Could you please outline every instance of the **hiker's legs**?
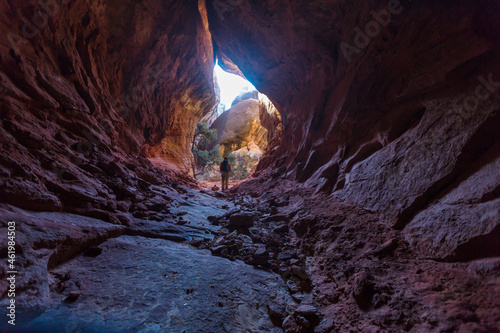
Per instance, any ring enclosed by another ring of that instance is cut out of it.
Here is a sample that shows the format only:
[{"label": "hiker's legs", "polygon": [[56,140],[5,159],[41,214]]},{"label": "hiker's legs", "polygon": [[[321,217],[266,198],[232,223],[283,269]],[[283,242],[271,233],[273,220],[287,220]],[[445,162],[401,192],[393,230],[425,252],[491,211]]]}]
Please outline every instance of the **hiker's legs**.
[{"label": "hiker's legs", "polygon": [[230,172],[227,172],[225,178],[225,188],[227,191],[228,187],[229,173]]},{"label": "hiker's legs", "polygon": [[228,189],[228,183],[229,173],[227,172],[223,172],[221,173],[222,179],[222,190],[227,189]]}]

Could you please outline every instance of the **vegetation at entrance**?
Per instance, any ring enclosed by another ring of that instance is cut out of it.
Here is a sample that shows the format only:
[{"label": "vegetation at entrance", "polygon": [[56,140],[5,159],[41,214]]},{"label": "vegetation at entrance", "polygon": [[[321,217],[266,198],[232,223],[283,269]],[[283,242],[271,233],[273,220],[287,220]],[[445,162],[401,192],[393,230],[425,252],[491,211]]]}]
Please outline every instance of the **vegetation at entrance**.
[{"label": "vegetation at entrance", "polygon": [[233,180],[242,180],[247,178],[250,172],[252,167],[258,163],[258,159],[252,158],[251,154],[245,153],[239,153],[231,152],[227,155],[232,167],[232,170],[230,178]]},{"label": "vegetation at entrance", "polygon": [[[218,144],[211,150],[207,150],[206,147],[212,142],[217,139],[217,129],[209,129],[207,122],[198,122],[196,128],[192,143],[192,151],[194,158],[194,163],[192,167],[193,171],[193,177],[203,174],[207,168],[210,169],[217,165],[222,159],[222,148]],[[196,173],[198,169],[200,172]]]},{"label": "vegetation at entrance", "polygon": [[[210,129],[206,122],[198,122],[192,144],[192,151],[194,159],[194,163],[192,166],[194,179],[201,175],[204,179],[219,178],[220,176],[219,166],[223,159],[224,148],[217,144],[212,150],[207,149],[213,141],[217,139],[217,129]],[[232,169],[230,179],[235,180],[242,180],[247,178],[250,173],[252,168],[258,163],[259,158],[241,150],[235,151],[227,151],[224,155],[228,157]]]}]

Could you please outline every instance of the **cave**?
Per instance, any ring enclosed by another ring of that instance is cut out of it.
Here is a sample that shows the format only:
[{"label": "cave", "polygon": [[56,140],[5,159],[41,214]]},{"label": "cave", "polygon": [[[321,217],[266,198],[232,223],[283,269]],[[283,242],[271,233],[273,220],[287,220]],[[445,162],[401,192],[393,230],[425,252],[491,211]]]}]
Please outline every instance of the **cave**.
[{"label": "cave", "polygon": [[[2,332],[500,332],[500,6],[499,0],[453,1],[370,0],[354,2],[331,0],[308,1],[300,0],[141,0],[6,0],[0,2],[0,162],[1,283]],[[257,100],[259,121],[265,129],[266,148],[247,180],[227,190],[202,187],[194,176],[192,147],[198,122],[212,118],[220,98],[214,68],[217,62],[223,70],[249,80],[264,97]]]}]

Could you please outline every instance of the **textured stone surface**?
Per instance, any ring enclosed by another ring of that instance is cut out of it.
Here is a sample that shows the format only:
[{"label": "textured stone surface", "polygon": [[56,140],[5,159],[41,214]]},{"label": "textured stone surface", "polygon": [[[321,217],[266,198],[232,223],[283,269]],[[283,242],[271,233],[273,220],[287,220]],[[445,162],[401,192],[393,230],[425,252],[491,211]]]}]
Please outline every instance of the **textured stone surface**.
[{"label": "textured stone surface", "polygon": [[[187,246],[162,240],[123,236],[101,244],[107,250],[97,259],[80,256],[50,272],[54,282],[52,286],[52,308],[25,327],[39,332],[62,331],[70,324],[86,332],[130,332],[134,331],[163,332],[229,332],[244,331],[271,332],[275,329],[267,313],[267,304],[285,285],[271,273],[256,269],[239,261],[232,261],[212,256],[206,251],[200,251]],[[77,284],[82,294],[72,305],[62,304],[64,298]],[[57,290],[58,277],[69,276],[63,289]]]},{"label": "textured stone surface", "polygon": [[[111,278],[108,292],[113,295],[126,289],[133,290],[134,285],[124,286],[135,281],[116,278],[119,271],[127,275],[127,268],[103,270],[101,263],[108,260],[124,264],[125,260],[117,260],[116,256],[125,255],[130,261],[128,265],[141,260],[152,265],[150,270],[161,267],[156,265],[164,261],[150,258],[147,254],[156,246],[164,246],[172,251],[176,247],[181,253],[204,257],[187,244],[211,239],[221,228],[208,222],[206,216],[222,216],[233,204],[193,190],[179,186],[178,198],[171,206],[168,212],[145,212],[146,218],[135,218],[129,213],[125,213],[130,221],[128,225],[117,225],[101,219],[60,212],[33,212],[2,204],[0,208],[0,237],[7,240],[7,221],[16,221],[16,268],[19,273],[16,277],[16,299],[18,323],[24,324],[41,315],[44,332],[71,324],[64,300],[68,297],[71,291],[82,290],[82,297],[70,298],[77,306],[88,294],[97,295],[83,285],[87,277],[85,273],[88,269],[72,260],[76,257],[92,266],[95,270],[94,281],[104,282]],[[117,251],[113,254],[108,253],[110,240],[124,235],[134,236],[138,241],[136,250]],[[96,317],[92,325],[86,322],[85,316],[77,309],[71,315],[78,324],[90,325],[89,329],[102,330],[108,327]],[[8,270],[6,259],[0,265],[0,294],[5,295],[7,290],[5,275]],[[236,264],[233,271],[234,275],[244,271],[243,267],[247,267],[250,280],[253,275],[249,266]],[[119,316],[115,319],[124,321],[123,325],[136,325],[128,318]],[[118,309],[126,303],[108,303],[109,308]],[[101,313],[91,306],[85,306],[87,313]],[[77,279],[72,273],[77,266],[81,270]],[[2,251],[7,252],[7,242],[2,242]],[[0,302],[3,307],[9,300],[5,297]],[[179,265],[186,262],[182,256],[178,258]],[[57,320],[51,319],[52,314],[62,316]],[[70,267],[67,272],[58,271],[62,267]],[[142,279],[144,286],[149,285],[149,280]],[[194,265],[205,267],[199,260]],[[68,281],[65,276],[73,276],[74,280]],[[36,327],[41,322],[35,322],[29,327]],[[174,244],[170,241],[186,244],[182,246]],[[60,307],[57,311],[51,312],[53,307]],[[215,267],[225,264],[218,263],[210,266]],[[138,303],[142,294],[136,294]],[[5,328],[6,322],[2,322],[0,328]],[[159,268],[154,274],[162,274]],[[163,257],[162,251],[155,254]],[[136,257],[143,252],[142,259]],[[111,287],[120,285],[119,290]],[[207,304],[206,313],[211,311]],[[257,276],[268,278],[256,272]],[[95,298],[91,298],[89,302],[95,302]],[[153,245],[147,239],[153,239]],[[207,278],[213,274],[207,272]],[[169,302],[162,305],[170,306]],[[114,322],[109,327],[113,329]]]},{"label": "textured stone surface", "polygon": [[[54,212],[34,213],[3,205],[0,209],[1,223],[1,237],[7,240],[7,221],[15,221],[15,231],[16,253],[15,268],[19,273],[16,277],[16,290],[17,320],[26,322],[44,311],[50,302],[50,294],[48,276],[49,269],[54,268],[90,247],[98,245],[107,239],[121,235],[124,231],[124,226],[110,224],[98,219],[71,214]],[[2,273],[1,294],[6,296],[7,288],[6,279],[7,261],[3,260],[0,267]],[[7,242],[3,241],[1,251],[7,254]],[[2,306],[9,300],[5,297],[1,302]],[[5,327],[6,322],[2,322],[0,327]]]},{"label": "textured stone surface", "polygon": [[[449,262],[422,258],[406,240],[406,233],[394,229],[382,213],[368,211],[354,204],[331,198],[310,188],[297,188],[295,181],[283,180],[278,184],[269,186],[259,178],[241,184],[236,190],[239,196],[248,195],[256,197],[250,202],[260,214],[251,230],[252,239],[266,244],[270,254],[269,265],[277,270],[286,281],[292,297],[298,304],[283,321],[283,328],[296,332],[308,332],[300,316],[306,317],[313,330],[331,332],[401,331],[418,332],[466,331],[474,330],[495,332],[500,322],[498,313],[500,285],[498,281],[500,274],[499,258],[473,259],[467,262],[456,262],[456,258],[449,258]],[[316,321],[302,313],[304,306],[311,302],[318,311]],[[473,253],[474,248],[480,248],[481,240],[479,240],[464,253]],[[245,244],[239,251],[239,256],[246,260]],[[279,230],[284,220],[288,228]],[[488,239],[486,245],[499,244]]]},{"label": "textured stone surface", "polygon": [[[268,148],[273,149],[277,148],[277,146],[281,144],[282,128],[282,122],[281,117],[279,112],[274,105],[269,99],[268,97],[262,94],[259,94],[259,116],[261,125],[267,129],[267,134]],[[261,169],[265,168],[269,165],[263,164],[260,168]]]},{"label": "textured stone surface", "polygon": [[[0,78],[1,123],[0,136],[2,151],[0,159],[0,201],[35,210],[68,210],[87,203],[97,204],[104,210],[113,212],[115,199],[122,196],[124,187],[134,188],[133,196],[144,190],[143,185],[166,182],[170,179],[185,181],[192,156],[188,151],[196,122],[214,106],[216,101],[213,74],[214,58],[204,3],[193,1],[182,3],[155,1],[142,2],[90,1],[53,2],[53,11],[44,14],[38,1],[0,2]],[[165,170],[164,176],[147,160],[148,156]]]},{"label": "textured stone surface", "polygon": [[[98,219],[61,212],[31,212],[8,205],[0,206],[1,226],[0,237],[7,239],[7,221],[16,221],[16,282],[17,323],[25,325],[19,330],[43,332],[63,330],[70,326],[77,326],[83,331],[133,331],[147,327],[154,331],[177,327],[198,331],[203,330],[202,326],[231,331],[247,328],[264,331],[273,331],[272,323],[267,315],[267,302],[276,295],[286,292],[284,284],[275,274],[254,269],[248,265],[210,256],[206,251],[199,251],[188,244],[198,245],[213,238],[222,228],[207,221],[207,215],[220,219],[234,204],[191,189],[178,186],[177,197],[167,212],[153,212],[146,218],[135,218],[128,213],[130,222],[128,226],[118,225]],[[0,291],[3,296],[7,289],[5,277],[7,261],[0,263]],[[0,302],[1,307],[8,303],[8,299],[4,297]],[[6,252],[7,242],[2,242],[2,251]],[[134,311],[141,314],[136,317],[129,314]],[[129,273],[138,267],[142,268],[134,274]],[[186,307],[185,302],[191,304],[190,310]],[[193,321],[194,313],[198,313],[197,319]],[[191,319],[176,320],[185,316]],[[6,321],[0,327],[5,329]]]},{"label": "textured stone surface", "polygon": [[217,144],[223,145],[224,152],[238,150],[244,147],[247,147],[250,142],[253,142],[262,150],[267,147],[267,130],[260,124],[259,107],[259,101],[256,99],[247,99],[237,104],[219,116],[216,121],[212,124],[211,128],[217,130],[218,138],[210,147],[211,148]]},{"label": "textured stone surface", "polygon": [[[265,1],[249,3],[233,0],[209,1],[210,28],[224,66],[247,77],[260,91],[268,96],[280,111],[283,127],[282,144],[264,157],[258,171],[269,170],[263,177],[274,173],[373,211],[381,211],[389,217],[387,221],[399,229],[411,226],[405,231],[420,254],[444,258],[479,236],[498,241],[499,206],[497,189],[500,169],[495,167],[498,156],[498,133],[499,119],[500,68],[497,59],[500,53],[500,30],[496,16],[499,10],[499,4],[485,1],[476,3],[461,1],[455,3],[367,1],[355,4],[338,1],[303,2],[299,1]],[[391,18],[380,27],[374,16],[391,9]],[[345,43],[358,47],[358,51],[345,55]],[[365,38],[356,32],[378,25]],[[498,249],[483,251],[483,255],[499,255]],[[477,188],[466,185],[478,181]]]},{"label": "textured stone surface", "polygon": [[234,156],[238,159],[239,158],[243,158],[244,156],[248,156],[253,159],[257,160],[260,159],[263,154],[263,152],[260,148],[260,147],[256,145],[253,141],[250,141],[246,147],[243,147],[233,152]]}]

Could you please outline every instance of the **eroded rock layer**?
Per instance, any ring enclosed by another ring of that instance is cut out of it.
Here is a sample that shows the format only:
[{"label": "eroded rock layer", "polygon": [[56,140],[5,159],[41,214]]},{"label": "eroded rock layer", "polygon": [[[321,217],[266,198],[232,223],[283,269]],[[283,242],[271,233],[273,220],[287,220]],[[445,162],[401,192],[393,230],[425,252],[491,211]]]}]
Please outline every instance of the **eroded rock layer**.
[{"label": "eroded rock layer", "polygon": [[424,256],[462,260],[485,256],[500,255],[499,248],[485,247],[474,254],[458,254],[472,251],[477,238],[490,242],[499,239],[500,203],[499,132],[494,130],[500,125],[498,113],[500,88],[498,2],[447,2],[367,1],[355,4],[336,1],[307,2],[297,1],[263,1],[256,3],[229,0],[210,1],[209,12],[210,27],[220,57],[228,69],[237,67],[259,90],[270,98],[279,110],[283,119],[283,143],[261,162],[260,169],[275,170],[280,175],[369,210],[382,212],[389,217],[387,221],[405,232],[407,241]]},{"label": "eroded rock layer", "polygon": [[[330,0],[310,2],[300,1],[265,1],[209,0],[209,23],[222,67],[244,76],[273,101],[282,117],[282,137],[268,151],[259,164],[259,178],[240,185],[239,191],[277,208],[279,215],[290,228],[286,245],[299,250],[298,258],[309,269],[316,298],[330,322],[324,324],[334,331],[371,331],[397,329],[408,331],[497,331],[500,319],[490,308],[498,309],[499,286],[497,282],[500,235],[500,137],[498,133],[500,100],[500,49],[499,2],[365,1],[356,3]],[[312,330],[301,318],[285,316],[282,325],[291,332]],[[289,266],[298,259],[289,259]]]},{"label": "eroded rock layer", "polygon": [[[140,194],[149,184],[163,182],[168,179],[186,180],[191,159],[190,144],[196,122],[215,105],[216,100],[213,76],[214,57],[204,1],[181,2],[155,0],[138,3],[131,1],[46,1],[0,2],[0,77],[1,123],[0,190],[1,200],[24,208],[39,210],[77,210],[85,213],[89,205],[100,211],[114,212],[118,202],[139,196],[138,202],[149,196],[148,192]],[[165,166],[163,174],[148,161],[148,157]],[[118,208],[127,212],[130,203]]]}]

